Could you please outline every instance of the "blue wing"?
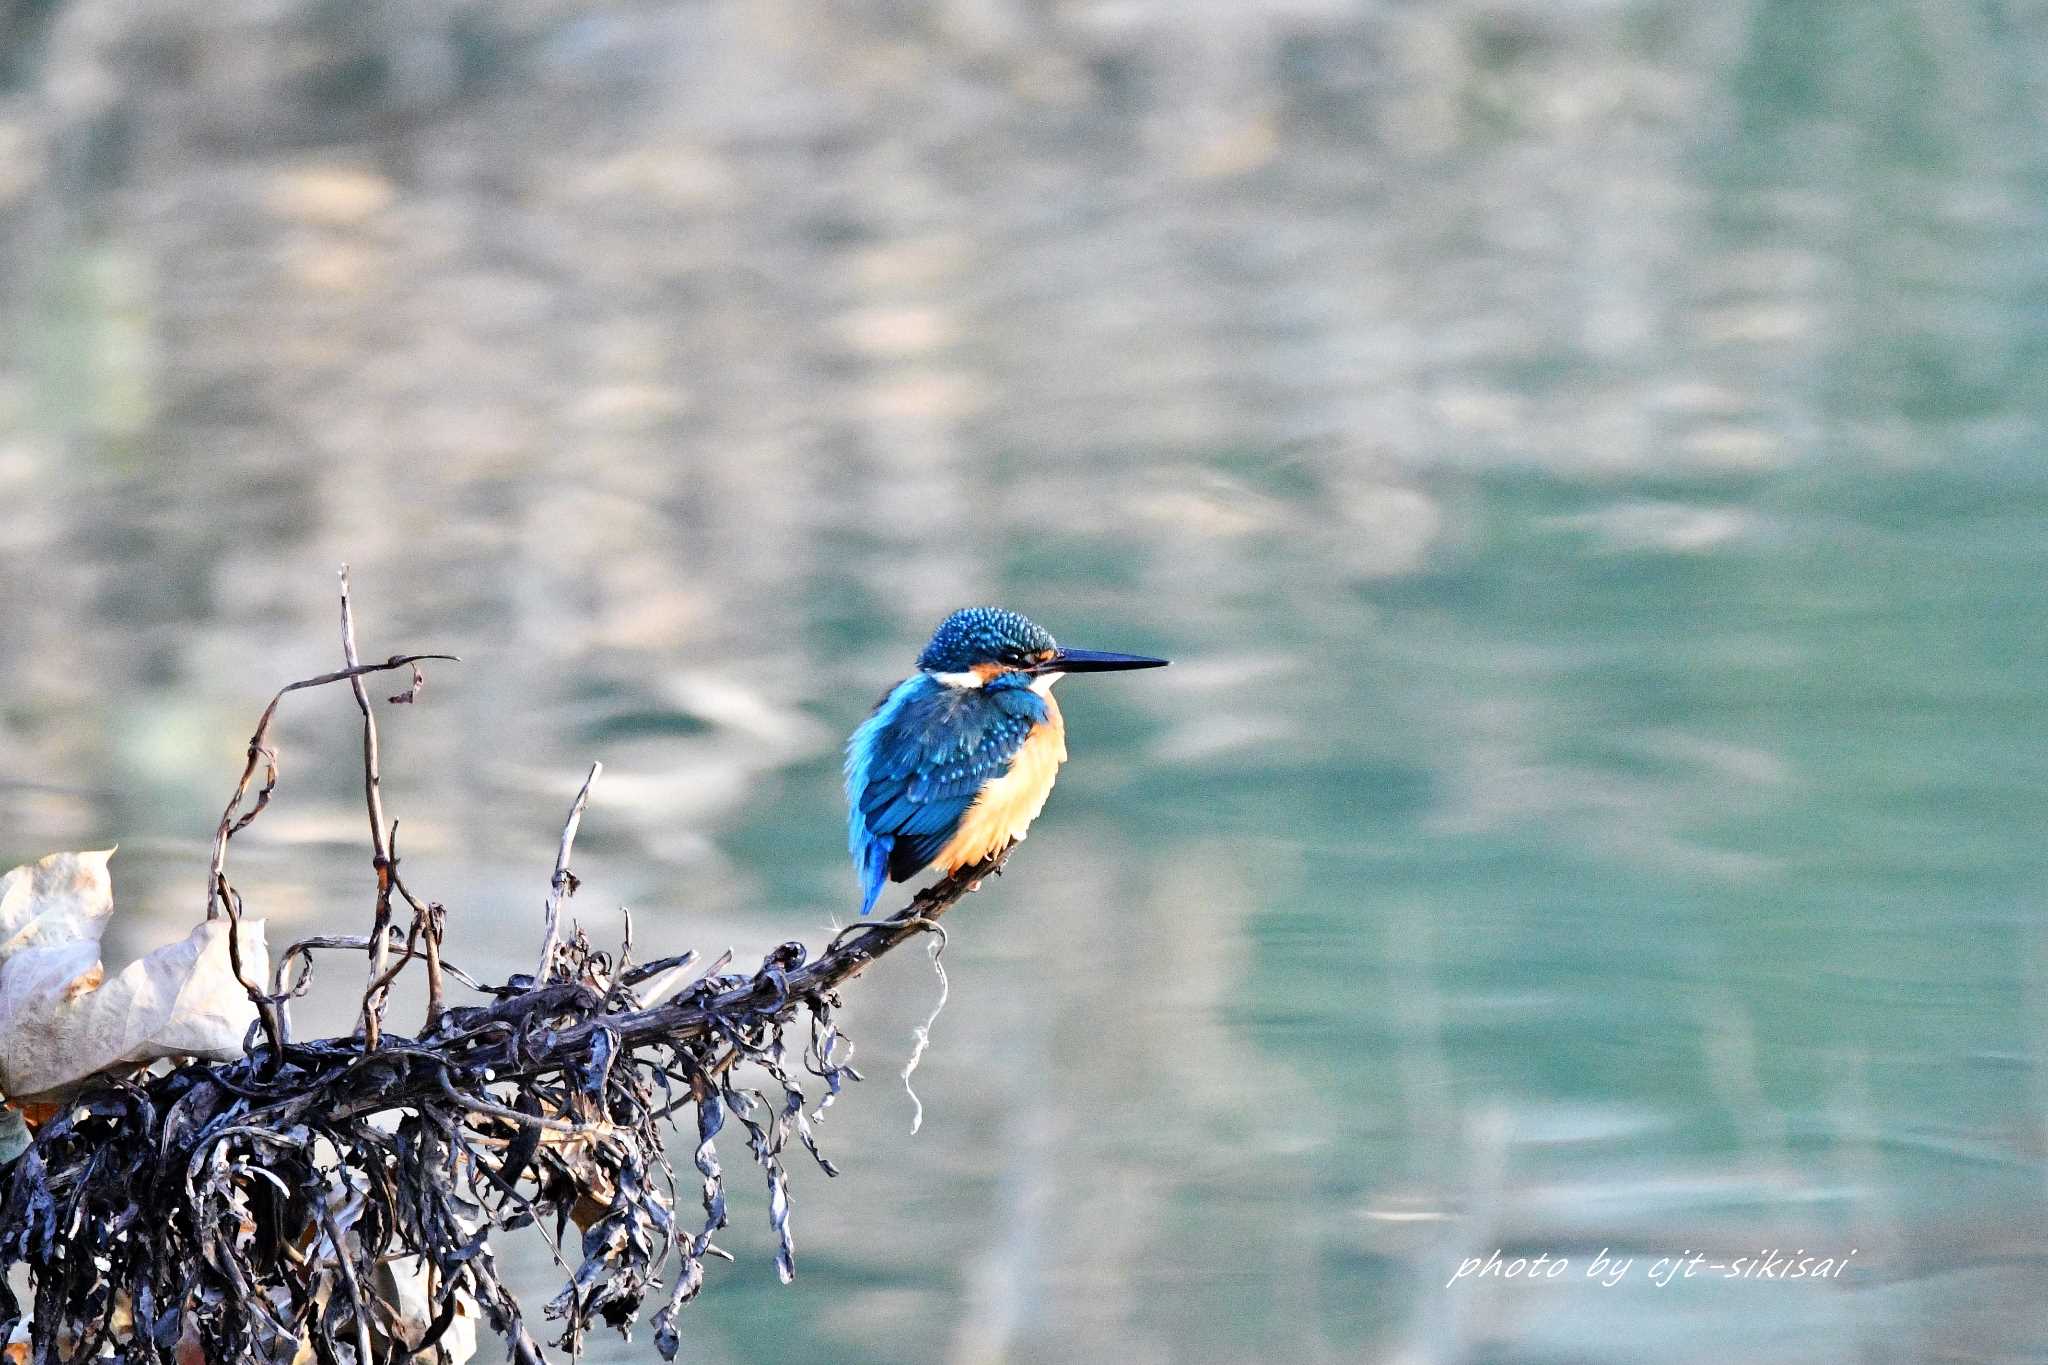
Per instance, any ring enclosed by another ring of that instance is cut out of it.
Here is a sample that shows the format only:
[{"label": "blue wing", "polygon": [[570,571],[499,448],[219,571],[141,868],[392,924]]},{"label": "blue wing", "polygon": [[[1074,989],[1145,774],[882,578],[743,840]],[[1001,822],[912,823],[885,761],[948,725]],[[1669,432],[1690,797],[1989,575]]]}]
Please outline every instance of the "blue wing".
[{"label": "blue wing", "polygon": [[848,741],[845,774],[849,807],[849,846],[862,885],[862,915],[869,914],[886,880],[906,880],[931,863],[948,842],[984,784],[1005,773],[1024,740],[1046,714],[1043,699],[1025,688],[955,688],[919,673],[892,690]]}]

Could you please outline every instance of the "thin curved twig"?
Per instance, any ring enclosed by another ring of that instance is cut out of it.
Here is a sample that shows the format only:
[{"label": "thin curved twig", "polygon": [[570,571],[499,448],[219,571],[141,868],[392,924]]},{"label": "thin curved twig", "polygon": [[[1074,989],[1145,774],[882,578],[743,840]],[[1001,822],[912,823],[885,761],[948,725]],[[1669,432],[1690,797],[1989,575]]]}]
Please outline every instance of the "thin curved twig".
[{"label": "thin curved twig", "polygon": [[[394,656],[381,663],[358,665],[290,683],[278,690],[262,714],[249,743],[245,768],[216,828],[209,876],[208,919],[221,917],[217,891],[225,869],[227,842],[256,819],[267,807],[275,791],[279,774],[277,751],[269,745],[269,733],[281,702],[288,693],[432,660],[460,662],[457,656],[433,653]],[[240,810],[260,762],[266,766],[265,780],[252,807],[245,814]]]},{"label": "thin curved twig", "polygon": [[[367,950],[369,943],[368,935],[316,935],[297,940],[286,948],[273,970],[272,993],[283,993],[283,982],[290,963],[296,957],[310,958],[311,950]],[[444,972],[469,989],[482,992],[488,989],[479,980],[451,961],[443,959],[441,965]],[[406,954],[406,960],[422,960],[428,957],[426,951],[414,950]],[[300,983],[294,983],[294,994],[299,993]]]}]

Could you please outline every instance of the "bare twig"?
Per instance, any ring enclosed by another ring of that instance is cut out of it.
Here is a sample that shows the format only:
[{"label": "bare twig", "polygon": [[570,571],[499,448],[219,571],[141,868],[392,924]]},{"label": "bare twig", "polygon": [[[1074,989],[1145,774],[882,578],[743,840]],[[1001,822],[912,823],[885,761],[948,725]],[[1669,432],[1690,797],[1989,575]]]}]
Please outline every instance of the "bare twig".
[{"label": "bare twig", "polygon": [[[402,667],[415,667],[426,659],[455,661],[451,655],[420,654],[393,657],[382,663],[363,665],[351,660],[348,668],[291,683],[278,690],[265,708],[247,746],[245,766],[218,823],[212,845],[208,883],[207,918],[229,918],[229,952],[235,974],[258,1011],[274,1066],[288,1037],[286,1016],[275,996],[267,996],[245,975],[241,949],[241,907],[226,874],[228,846],[232,838],[256,819],[270,803],[279,779],[279,758],[269,736],[281,702],[288,693],[348,680],[360,690],[360,678],[365,674]],[[260,763],[264,769],[264,779],[253,803],[245,812],[242,808]]]},{"label": "bare twig", "polygon": [[431,1033],[437,1028],[445,1008],[444,963],[440,954],[446,923],[446,908],[439,902],[429,902],[426,911],[426,931],[423,937],[426,947],[428,990],[428,1004],[422,1032]]},{"label": "bare twig", "polygon": [[537,985],[545,985],[550,980],[559,937],[559,919],[561,905],[566,896],[573,894],[577,884],[569,866],[574,844],[594,784],[602,774],[603,764],[595,761],[571,806],[562,829],[545,912],[544,933],[539,962],[534,979]]},{"label": "bare twig", "polygon": [[222,875],[219,885],[220,900],[229,921],[228,952],[232,972],[256,1009],[273,1060],[281,1058],[286,1035],[281,1006],[275,998],[264,995],[257,984],[248,977],[241,949],[241,899]]},{"label": "bare twig", "polygon": [[[223,881],[228,841],[255,820],[269,804],[280,776],[277,751],[269,743],[270,729],[285,694],[432,660],[459,661],[456,656],[440,654],[416,654],[390,657],[385,662],[354,666],[290,683],[275,694],[261,716],[248,746],[246,765],[217,826],[213,844],[206,918],[220,918],[219,889]],[[241,808],[260,762],[265,768],[265,778],[252,807],[245,814]]]},{"label": "bare twig", "polygon": [[[296,958],[310,959],[311,950],[366,950],[370,944],[366,935],[317,935],[298,940],[291,944],[278,959],[273,970],[272,993],[286,994],[284,983],[291,962]],[[444,972],[472,990],[483,991],[487,988],[474,977],[451,962],[443,960],[441,964]],[[294,983],[288,994],[296,995],[302,992],[306,984],[303,978]],[[421,951],[408,954],[408,961],[426,956]]]},{"label": "bare twig", "polygon": [[407,888],[399,873],[398,823],[395,819],[391,824],[389,844],[391,887],[406,903],[413,913],[413,922],[407,933],[407,956],[383,978],[382,989],[387,989],[407,960],[414,956],[411,950],[415,942],[424,942],[428,981],[428,1002],[423,1030],[430,1032],[436,1026],[444,1008],[444,986],[440,951],[442,934],[445,924],[445,909],[437,902],[422,904]]},{"label": "bare twig", "polygon": [[[378,859],[388,862],[390,853],[382,809],[376,727],[366,688],[359,675],[350,677],[351,689],[365,722],[363,735],[366,804],[373,850]],[[339,571],[341,633],[345,662],[351,670],[359,665],[352,614],[348,566],[344,564]]]},{"label": "bare twig", "polygon": [[[373,1050],[378,1044],[389,980],[386,975],[387,946],[384,932],[391,919],[393,861],[383,813],[377,729],[367,690],[360,676],[350,677],[351,690],[363,719],[362,743],[365,798],[372,848],[372,863],[376,884],[376,899],[370,949],[369,984],[364,993],[361,1015],[366,1047]],[[348,567],[345,563],[340,570],[340,622],[344,660],[351,669],[359,664],[351,605]]]}]

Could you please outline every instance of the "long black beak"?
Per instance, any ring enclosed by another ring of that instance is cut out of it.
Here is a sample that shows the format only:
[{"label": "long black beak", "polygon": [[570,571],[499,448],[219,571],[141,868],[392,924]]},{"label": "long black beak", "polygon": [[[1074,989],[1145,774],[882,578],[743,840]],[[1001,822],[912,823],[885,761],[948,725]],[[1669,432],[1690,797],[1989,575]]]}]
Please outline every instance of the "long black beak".
[{"label": "long black beak", "polygon": [[1050,659],[1035,666],[1032,671],[1036,673],[1073,673],[1118,671],[1162,667],[1168,664],[1168,660],[1152,657],[1090,650],[1061,648]]}]

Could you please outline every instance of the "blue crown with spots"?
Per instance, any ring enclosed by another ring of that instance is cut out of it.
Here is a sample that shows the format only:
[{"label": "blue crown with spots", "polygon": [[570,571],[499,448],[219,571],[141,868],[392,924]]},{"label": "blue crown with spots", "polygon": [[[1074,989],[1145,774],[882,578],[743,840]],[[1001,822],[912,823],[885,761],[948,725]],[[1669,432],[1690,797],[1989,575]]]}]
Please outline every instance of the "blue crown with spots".
[{"label": "blue crown with spots", "polygon": [[1020,666],[1028,665],[1034,657],[1056,648],[1056,642],[1049,633],[1019,613],[992,607],[973,607],[954,612],[943,621],[917,660],[918,668],[938,673],[965,672],[978,663],[998,662]]}]

